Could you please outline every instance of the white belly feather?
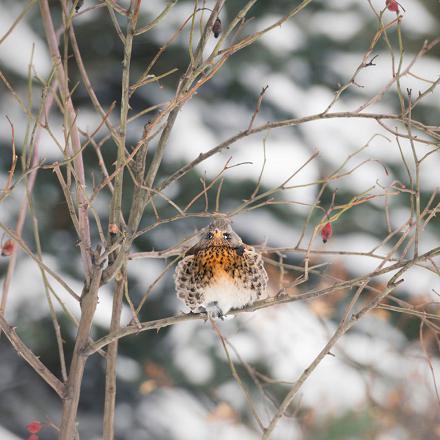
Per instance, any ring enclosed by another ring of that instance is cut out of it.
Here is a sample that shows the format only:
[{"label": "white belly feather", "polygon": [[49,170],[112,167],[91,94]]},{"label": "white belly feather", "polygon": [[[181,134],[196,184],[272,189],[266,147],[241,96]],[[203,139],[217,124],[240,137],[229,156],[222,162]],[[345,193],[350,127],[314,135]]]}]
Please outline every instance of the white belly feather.
[{"label": "white belly feather", "polygon": [[230,309],[241,308],[253,302],[257,299],[257,292],[253,290],[241,288],[233,283],[229,278],[222,277],[210,286],[206,287],[204,293],[204,300],[201,307],[205,307],[215,302],[225,315]]}]

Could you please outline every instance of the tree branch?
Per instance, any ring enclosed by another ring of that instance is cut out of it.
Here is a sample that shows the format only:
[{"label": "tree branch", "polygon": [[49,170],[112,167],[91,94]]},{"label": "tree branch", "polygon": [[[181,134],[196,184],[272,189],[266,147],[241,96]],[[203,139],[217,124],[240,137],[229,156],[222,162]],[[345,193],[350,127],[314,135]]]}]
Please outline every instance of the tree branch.
[{"label": "tree branch", "polygon": [[14,328],[9,325],[1,313],[0,315],[0,327],[16,351],[35,371],[62,399],[64,396],[64,385],[40,360],[32,351],[21,339],[17,334]]}]

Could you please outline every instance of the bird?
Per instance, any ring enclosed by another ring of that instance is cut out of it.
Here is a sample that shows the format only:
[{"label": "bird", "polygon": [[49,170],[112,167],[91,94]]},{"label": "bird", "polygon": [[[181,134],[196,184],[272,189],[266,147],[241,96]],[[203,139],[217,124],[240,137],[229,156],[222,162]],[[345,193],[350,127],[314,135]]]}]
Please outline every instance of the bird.
[{"label": "bird", "polygon": [[176,267],[174,278],[177,297],[186,304],[192,313],[206,313],[209,318],[216,319],[223,319],[230,310],[242,308],[253,303],[257,300],[267,298],[267,291],[268,277],[263,262],[262,256],[250,246],[243,243],[238,234],[233,231],[230,220],[226,218],[215,218],[209,225],[206,230],[200,233],[196,244],[186,252],[185,256]]}]

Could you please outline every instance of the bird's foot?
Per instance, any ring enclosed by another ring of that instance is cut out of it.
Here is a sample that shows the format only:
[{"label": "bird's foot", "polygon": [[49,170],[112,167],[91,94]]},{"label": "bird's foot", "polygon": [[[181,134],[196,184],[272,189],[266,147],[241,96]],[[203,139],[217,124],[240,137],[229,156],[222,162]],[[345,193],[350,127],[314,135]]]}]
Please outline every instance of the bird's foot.
[{"label": "bird's foot", "polygon": [[178,316],[195,315],[196,315],[200,312],[190,309],[188,310],[181,310],[178,312]]},{"label": "bird's foot", "polygon": [[217,301],[213,301],[215,302],[208,303],[204,308],[209,318],[215,320],[215,319],[219,319],[224,320],[225,316],[222,310],[219,306]]}]

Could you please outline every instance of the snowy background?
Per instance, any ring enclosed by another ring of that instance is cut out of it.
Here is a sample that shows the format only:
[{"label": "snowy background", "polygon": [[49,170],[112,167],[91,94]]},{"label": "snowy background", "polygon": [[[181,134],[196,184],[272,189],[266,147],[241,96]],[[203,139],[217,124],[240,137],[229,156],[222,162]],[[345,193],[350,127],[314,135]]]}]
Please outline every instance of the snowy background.
[{"label": "snowy background", "polygon": [[[339,86],[352,78],[376,30],[377,20],[367,0],[314,1],[303,12],[231,58],[215,78],[184,106],[174,127],[158,180],[247,127],[262,87],[269,85],[254,126],[277,120],[302,117],[325,111]],[[420,345],[420,319],[379,309],[361,320],[335,347],[301,389],[290,410],[274,432],[273,439],[434,439],[440,436],[439,404],[434,385],[440,371],[436,333],[425,327]],[[357,194],[381,194],[395,181],[409,185],[396,140],[373,120],[337,118],[267,131],[245,138],[201,164],[165,192],[184,207],[201,188],[200,177],[215,178],[230,157],[232,163],[251,162],[226,171],[220,210],[234,211],[253,191],[266,155],[261,184],[264,190],[278,186],[316,151],[320,154],[288,183],[297,187],[279,194],[290,205],[270,206],[237,215],[233,226],[248,244],[290,248],[297,244],[304,221],[321,187],[312,183],[334,172],[352,153],[369,144],[346,163],[344,171],[363,165],[347,176],[330,184],[320,200],[324,210],[329,206],[333,191],[337,189],[336,203],[346,203]],[[116,412],[116,438],[122,440],[153,439],[198,440],[211,439],[244,440],[261,438],[242,391],[232,376],[223,349],[209,324],[194,320],[156,332],[131,336],[121,341],[118,365],[118,396]],[[280,305],[220,323],[220,329],[239,355],[233,360],[252,396],[263,423],[267,424],[289,387],[322,349],[338,325],[349,292],[345,291],[324,299]],[[368,256],[337,255],[336,251],[371,252],[388,235],[382,197],[347,211],[334,226],[335,236],[324,246],[317,236],[312,247],[336,253],[314,258],[313,264],[327,263],[320,276],[296,288],[294,294],[329,285],[332,279],[348,279],[374,270],[381,261]],[[26,437],[25,425],[34,419],[59,421],[61,408],[58,399],[19,358],[3,336],[0,340],[0,439],[12,440]],[[82,288],[80,254],[60,187],[51,171],[39,172],[33,200],[42,239],[44,261],[79,294]],[[55,374],[59,375],[59,362],[40,271],[32,260],[20,252],[5,315],[25,341]],[[0,69],[28,106],[28,68],[33,64],[32,108],[36,113],[41,95],[40,79],[51,74],[51,63],[36,3],[0,45]],[[83,57],[99,98],[106,109],[114,99],[119,102],[122,47],[104,7],[76,16],[74,23]],[[404,67],[413,59],[425,40],[439,36],[440,12],[436,1],[401,1],[406,10],[401,25],[405,46]],[[88,361],[79,410],[80,431],[83,439],[101,439],[105,362],[96,354]],[[383,41],[373,50],[376,65],[361,71],[355,81],[363,87],[351,86],[331,111],[353,111],[377,94],[392,79],[391,56]],[[132,73],[134,79],[195,7],[192,1],[179,1],[160,25],[135,41]],[[5,181],[10,158],[10,129],[4,114],[13,121],[19,150],[26,143],[28,126],[23,110],[2,82],[0,86],[1,141],[1,184]],[[410,269],[395,295],[415,306],[438,299],[440,276],[421,267]],[[168,248],[206,224],[206,219],[190,219],[162,225],[135,242],[134,252]],[[154,288],[140,316],[142,320],[158,319],[184,310],[174,295],[171,269]],[[138,259],[128,263],[130,294],[136,303],[171,260]],[[179,74],[175,74],[140,89],[131,100],[132,114],[172,98]],[[412,76],[402,80],[402,89],[412,88],[414,95],[428,87],[423,78],[435,80],[440,76],[439,48],[416,62]],[[283,16],[296,2],[256,2],[244,34],[266,27]],[[182,73],[188,62],[188,26],[160,60],[153,72],[158,75],[177,66]],[[80,129],[91,134],[101,122],[80,82],[73,95]],[[440,154],[436,151],[421,167],[422,205],[439,185]],[[102,287],[93,336],[104,335],[110,323],[112,285]],[[434,89],[412,115],[425,124],[438,125],[440,91]],[[0,208],[0,221],[13,228],[24,193],[19,186]],[[392,228],[398,228],[409,219],[409,197],[401,196],[391,199],[390,218]],[[12,25],[25,3],[5,0],[0,15],[0,37]],[[400,113],[395,87],[380,100],[365,110],[374,113]],[[39,157],[48,162],[62,159],[62,153],[47,131],[42,132]],[[440,245],[439,221],[435,218],[422,233],[421,253]],[[146,24],[159,14],[166,2],[143,1],[140,23]],[[68,361],[73,344],[74,328],[58,306]],[[246,370],[245,363],[281,383],[256,387]],[[134,145],[150,115],[146,115],[131,123],[128,142]],[[63,145],[62,117],[54,111],[49,119],[53,134]],[[245,2],[228,2],[220,17],[225,24],[233,18]],[[322,216],[322,212],[315,212],[300,247],[305,248]],[[106,219],[110,194],[105,193],[96,200],[94,208]],[[79,317],[79,306],[51,279],[66,305]],[[115,159],[115,146],[109,141],[101,148],[109,168]],[[303,253],[286,253],[286,263],[302,265]],[[85,150],[85,161],[99,173],[92,147]],[[31,220],[27,222],[23,237],[34,248]],[[271,265],[271,290],[277,292],[279,272]],[[175,213],[165,201],[157,201],[164,218]],[[80,78],[73,59],[69,68],[72,76],[71,89]],[[404,156],[411,161],[410,143],[400,140]],[[396,31],[388,32],[396,57],[398,53]],[[381,289],[390,276],[375,279],[374,287]],[[44,429],[41,439],[57,438],[53,430]],[[376,255],[386,255],[392,245],[378,247]],[[142,226],[155,222],[151,212],[146,213]],[[0,274],[5,275],[8,259],[0,260]],[[59,25],[58,2],[50,4]],[[123,323],[132,319],[127,305],[123,313]],[[217,41],[211,38],[205,51],[208,55]],[[377,11],[385,7],[383,0],[372,2]],[[420,156],[433,148],[419,144]],[[396,14],[386,11],[384,21],[391,21]],[[203,199],[192,211],[203,210]],[[437,314],[435,303],[426,311]],[[97,3],[86,0],[84,8]]]}]

